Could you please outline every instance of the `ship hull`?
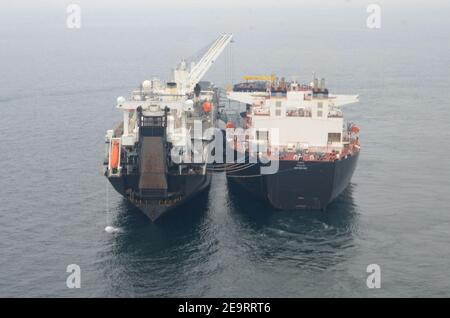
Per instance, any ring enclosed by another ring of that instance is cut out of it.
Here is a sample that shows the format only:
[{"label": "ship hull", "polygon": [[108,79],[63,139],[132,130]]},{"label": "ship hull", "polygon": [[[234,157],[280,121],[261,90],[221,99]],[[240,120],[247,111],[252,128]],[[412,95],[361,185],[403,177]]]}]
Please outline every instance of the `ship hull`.
[{"label": "ship hull", "polygon": [[147,216],[151,221],[155,221],[168,212],[177,209],[182,209],[183,204],[192,199],[204,191],[210,186],[211,180],[211,174],[208,173],[203,175],[192,175],[168,176],[171,187],[170,191],[162,195],[140,195],[134,192],[128,190],[135,187],[138,182],[138,176],[107,177],[111,184],[117,192],[123,196],[134,206]]},{"label": "ship hull", "polygon": [[276,209],[285,210],[325,210],[328,205],[345,190],[349,184],[357,164],[359,151],[345,158],[332,162],[313,161],[279,160],[279,168],[277,172],[273,174],[260,174],[261,165],[257,163],[246,169],[240,170],[234,166],[232,171],[227,171],[227,176],[230,186],[237,186],[246,190],[259,199],[266,202]]}]

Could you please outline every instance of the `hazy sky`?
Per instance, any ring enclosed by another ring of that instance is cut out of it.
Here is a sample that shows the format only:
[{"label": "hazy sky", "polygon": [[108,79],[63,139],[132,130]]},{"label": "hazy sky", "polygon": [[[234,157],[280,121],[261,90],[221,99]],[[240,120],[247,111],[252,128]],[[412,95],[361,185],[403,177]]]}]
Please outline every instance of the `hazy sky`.
[{"label": "hazy sky", "polygon": [[[271,18],[271,14],[280,19],[280,15],[290,15],[293,7],[298,12],[303,10],[314,9],[313,15],[317,12],[327,11],[330,16],[334,9],[341,11],[341,15],[354,8],[366,15],[366,7],[373,3],[380,4],[384,12],[395,12],[399,16],[407,16],[409,12],[419,12],[423,11],[436,12],[448,11],[450,7],[450,1],[446,0],[211,0],[207,1],[197,0],[72,0],[1,0],[0,5],[0,25],[6,27],[12,23],[18,26],[22,23],[26,23],[25,15],[29,15],[39,19],[48,13],[65,17],[68,4],[79,4],[84,17],[91,15],[100,19],[114,13],[114,18],[121,14],[120,20],[130,19],[133,23],[134,16],[126,14],[131,12],[136,13],[158,13],[156,18],[160,19],[164,16],[164,23],[168,26],[177,26],[180,19],[187,20],[194,14],[196,19],[202,16],[206,19],[212,15],[239,13],[248,11],[258,18],[265,16]],[[237,19],[241,20],[247,16],[230,16],[230,24]],[[46,23],[45,19],[41,18],[42,23]],[[172,15],[176,11],[178,16]],[[108,21],[109,25],[115,21]],[[198,19],[197,24],[202,22]],[[2,23],[2,19],[7,21]]]},{"label": "hazy sky", "polygon": [[163,7],[191,7],[196,6],[212,7],[216,6],[241,7],[281,6],[319,6],[323,5],[332,6],[346,4],[365,4],[376,3],[382,5],[388,4],[391,5],[404,5],[406,10],[412,6],[418,6],[441,5],[448,4],[448,0],[313,0],[244,0],[212,0],[208,1],[196,0],[105,0],[40,0],[36,1],[32,0],[2,0],[0,4],[1,11],[24,10],[50,10],[69,5],[68,4],[75,3],[87,8],[100,8],[106,10],[138,8],[144,7],[149,8],[154,6]]}]

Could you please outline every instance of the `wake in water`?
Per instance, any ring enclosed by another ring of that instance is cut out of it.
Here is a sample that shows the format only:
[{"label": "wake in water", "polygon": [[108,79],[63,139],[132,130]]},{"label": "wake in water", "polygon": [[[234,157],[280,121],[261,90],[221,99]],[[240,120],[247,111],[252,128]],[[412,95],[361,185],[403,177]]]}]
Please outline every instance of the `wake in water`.
[{"label": "wake in water", "polygon": [[111,226],[106,226],[105,228],[105,232],[112,234],[117,233],[121,233],[123,232],[122,229]]}]

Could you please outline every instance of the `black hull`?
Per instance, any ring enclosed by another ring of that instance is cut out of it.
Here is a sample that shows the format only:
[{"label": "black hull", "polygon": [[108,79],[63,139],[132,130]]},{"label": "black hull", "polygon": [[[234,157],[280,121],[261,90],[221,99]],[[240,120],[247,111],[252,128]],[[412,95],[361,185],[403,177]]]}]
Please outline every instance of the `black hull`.
[{"label": "black hull", "polygon": [[283,160],[279,161],[279,168],[277,173],[264,175],[260,174],[260,164],[257,163],[247,169],[232,171],[227,171],[227,179],[231,186],[236,185],[241,187],[251,193],[259,199],[266,202],[276,209],[285,210],[301,210],[305,209],[324,210],[328,205],[331,202],[343,192],[349,184],[357,164],[359,153],[358,152],[343,159],[332,162],[306,161]]},{"label": "black hull", "polygon": [[110,182],[117,192],[124,196],[129,202],[145,214],[153,222],[169,211],[179,208],[185,203],[198,195],[208,188],[211,182],[211,174],[202,175],[188,175],[168,176],[171,187],[171,191],[164,195],[157,195],[141,197],[128,192],[127,189],[134,188],[138,182],[139,176],[111,177],[108,178]]}]

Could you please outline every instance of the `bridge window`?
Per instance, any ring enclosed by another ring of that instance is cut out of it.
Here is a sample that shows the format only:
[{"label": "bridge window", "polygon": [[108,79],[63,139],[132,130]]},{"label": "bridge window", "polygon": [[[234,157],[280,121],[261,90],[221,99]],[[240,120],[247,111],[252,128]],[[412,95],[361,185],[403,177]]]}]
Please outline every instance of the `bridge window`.
[{"label": "bridge window", "polygon": [[333,143],[340,142],[341,140],[341,133],[328,133],[328,143]]},{"label": "bridge window", "polygon": [[276,105],[275,115],[277,116],[281,116],[281,105],[282,105],[281,101],[276,101],[275,107]]},{"label": "bridge window", "polygon": [[260,130],[256,131],[257,135],[257,140],[268,140],[268,131],[258,131]]}]

